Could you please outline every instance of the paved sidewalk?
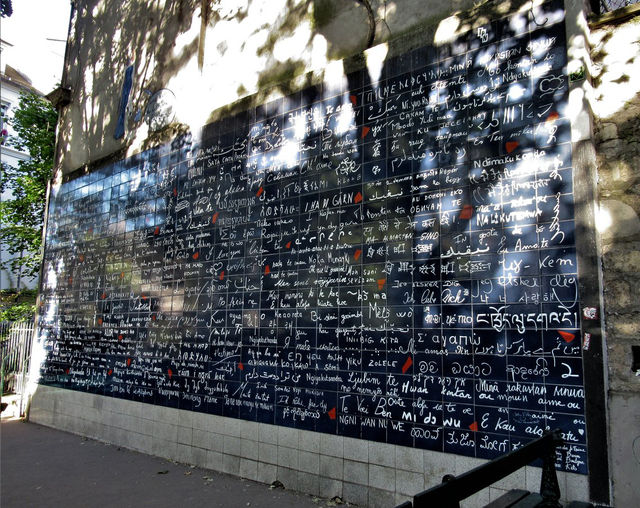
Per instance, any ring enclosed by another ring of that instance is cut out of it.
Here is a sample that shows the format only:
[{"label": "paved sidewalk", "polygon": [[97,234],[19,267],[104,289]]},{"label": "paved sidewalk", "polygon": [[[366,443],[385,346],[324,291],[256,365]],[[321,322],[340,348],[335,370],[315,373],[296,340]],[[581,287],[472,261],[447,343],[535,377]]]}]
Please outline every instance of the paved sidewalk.
[{"label": "paved sidewalk", "polygon": [[333,502],[280,489],[271,489],[266,485],[146,455],[35,424],[15,420],[2,422],[0,429],[0,504],[1,508],[28,507],[151,507],[160,508],[164,507],[295,508],[336,506]]}]

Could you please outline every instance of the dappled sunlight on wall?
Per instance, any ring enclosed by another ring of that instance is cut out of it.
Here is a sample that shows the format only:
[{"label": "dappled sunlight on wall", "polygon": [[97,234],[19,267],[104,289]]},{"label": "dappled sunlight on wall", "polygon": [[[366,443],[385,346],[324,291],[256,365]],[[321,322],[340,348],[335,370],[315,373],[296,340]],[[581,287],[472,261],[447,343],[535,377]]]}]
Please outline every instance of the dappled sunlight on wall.
[{"label": "dappled sunlight on wall", "polygon": [[637,432],[629,432],[640,427],[638,408],[640,397],[640,386],[637,368],[637,349],[640,345],[640,301],[637,296],[640,283],[640,126],[640,18],[637,14],[629,20],[614,19],[607,23],[603,21],[591,34],[591,56],[594,64],[590,68],[593,88],[589,90],[589,98],[594,114],[595,145],[597,153],[598,199],[596,223],[602,248],[603,325],[606,335],[606,349],[608,372],[608,407],[611,416],[608,426],[613,486],[613,506],[637,506],[639,502],[638,478],[640,474],[640,465],[637,454]]},{"label": "dappled sunlight on wall", "polygon": [[[413,47],[431,41],[436,30],[450,39],[498,14],[516,10],[527,12],[532,3],[521,0],[484,4],[439,24],[442,18],[450,15],[452,9],[473,7],[470,1],[425,6],[423,0],[372,1],[373,26],[362,3],[354,1],[317,2],[313,0],[246,0],[209,3],[209,10],[203,13],[201,2],[194,0],[157,0],[153,2],[111,2],[92,0],[79,3],[71,32],[66,82],[72,91],[72,102],[62,116],[59,148],[64,172],[72,171],[89,162],[136,152],[189,130],[194,132],[215,117],[216,110],[241,98],[254,95],[254,102],[285,94],[321,80],[329,62],[360,53],[366,49],[368,36],[373,27],[374,43],[416,32],[408,39]],[[163,87],[175,93],[174,122],[166,131],[148,131],[144,116],[147,100]],[[123,90],[125,68],[133,66],[133,80],[124,118],[119,111]],[[124,121],[125,138],[116,140],[114,134],[119,121]],[[395,43],[390,45],[390,55],[401,50]]]},{"label": "dappled sunlight on wall", "polygon": [[134,64],[134,78],[130,104],[130,110],[134,115],[142,106],[147,96],[145,89],[156,90],[157,71],[156,66],[169,67],[179,65],[178,59],[158,59],[158,55],[169,55],[176,35],[188,29],[186,13],[191,14],[196,1],[138,2],[106,2],[94,0],[78,3],[74,17],[68,45],[68,61],[63,85],[72,88],[71,105],[61,117],[59,147],[64,171],[76,169],[82,165],[113,153],[122,147],[122,142],[114,139],[125,68]]},{"label": "dappled sunlight on wall", "polygon": [[[43,290],[40,338],[50,355],[41,370],[43,384],[297,428],[486,458],[514,449],[541,433],[547,421],[563,421],[567,442],[558,460],[567,471],[587,472],[571,152],[566,103],[568,93],[563,22],[539,28],[526,11],[475,28],[446,44],[432,45],[432,33],[453,34],[464,23],[461,15],[421,36],[429,42],[408,49],[393,40],[364,51],[357,62],[328,62],[313,82],[299,87],[295,72],[269,90],[260,90],[254,103],[242,103],[201,128],[198,124],[166,143],[69,179],[53,197],[44,266],[49,276]],[[176,120],[204,121],[213,105],[226,100],[231,62],[245,59],[241,42],[207,32],[204,47],[198,31],[199,51],[191,51],[189,38],[175,51],[191,74],[169,73],[163,85],[176,94]],[[299,53],[309,59],[315,43],[327,48],[331,42],[299,22],[288,33],[306,43]],[[295,64],[274,38],[261,57],[274,64]],[[217,19],[231,35],[241,16],[235,11],[233,20]],[[513,425],[504,423],[501,412],[486,401],[513,415]],[[545,11],[550,17],[562,9],[549,2]],[[196,37],[193,18],[183,26]]]},{"label": "dappled sunlight on wall", "polygon": [[381,77],[384,64],[388,51],[388,45],[383,43],[365,51],[365,58],[368,74],[371,82],[376,86]]},{"label": "dappled sunlight on wall", "polygon": [[595,115],[595,134],[598,168],[598,197],[597,226],[602,244],[605,315],[609,361],[609,381],[612,392],[638,394],[638,378],[631,367],[633,362],[631,344],[636,345],[640,331],[640,308],[637,298],[630,297],[640,283],[640,203],[637,196],[640,191],[640,81],[640,20],[637,16],[625,23],[600,27],[592,33],[593,85],[589,98]]},{"label": "dappled sunlight on wall", "polygon": [[625,104],[636,96],[640,91],[640,23],[632,22],[614,31],[600,31],[595,33],[592,41],[594,62],[593,75],[596,87],[593,105],[594,114],[601,118],[607,118],[624,111]]}]

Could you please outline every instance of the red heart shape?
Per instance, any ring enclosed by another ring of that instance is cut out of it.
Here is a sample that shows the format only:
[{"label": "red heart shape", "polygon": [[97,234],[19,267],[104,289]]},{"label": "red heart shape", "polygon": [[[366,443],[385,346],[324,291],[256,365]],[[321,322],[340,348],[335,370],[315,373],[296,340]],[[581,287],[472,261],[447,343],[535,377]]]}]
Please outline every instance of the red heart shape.
[{"label": "red heart shape", "polygon": [[519,146],[519,142],[515,141],[511,141],[513,142],[508,142],[506,143],[506,147],[507,153],[511,153],[513,151]]},{"label": "red heart shape", "polygon": [[412,366],[413,362],[412,358],[410,355],[405,362],[402,368],[402,372],[404,375],[411,366]]},{"label": "red heart shape", "polygon": [[558,331],[558,334],[568,343],[572,342],[575,338],[575,335],[571,333],[563,331]]},{"label": "red heart shape", "polygon": [[460,219],[467,220],[471,219],[473,212],[474,209],[472,205],[465,205],[462,210],[460,214]]}]

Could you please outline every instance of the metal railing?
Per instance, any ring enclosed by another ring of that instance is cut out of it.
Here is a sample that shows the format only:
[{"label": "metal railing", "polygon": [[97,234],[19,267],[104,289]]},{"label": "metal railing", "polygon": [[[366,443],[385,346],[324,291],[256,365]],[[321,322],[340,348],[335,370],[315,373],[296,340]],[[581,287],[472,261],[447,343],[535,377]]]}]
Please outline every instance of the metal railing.
[{"label": "metal railing", "polygon": [[[458,476],[445,475],[441,484],[420,493],[414,497],[413,502],[408,501],[395,508],[459,508],[460,501],[489,486],[537,459],[542,459],[543,463],[540,491],[536,498],[540,506],[559,508],[560,491],[555,468],[555,449],[562,441],[561,432],[557,429],[546,433],[541,437],[518,449]],[[521,495],[529,495],[529,492],[523,491]]]},{"label": "metal railing", "polygon": [[0,323],[0,391],[2,395],[9,393],[20,394],[19,409],[21,415],[23,412],[23,397],[25,391],[30,359],[32,340],[34,332],[34,321],[8,321]]}]

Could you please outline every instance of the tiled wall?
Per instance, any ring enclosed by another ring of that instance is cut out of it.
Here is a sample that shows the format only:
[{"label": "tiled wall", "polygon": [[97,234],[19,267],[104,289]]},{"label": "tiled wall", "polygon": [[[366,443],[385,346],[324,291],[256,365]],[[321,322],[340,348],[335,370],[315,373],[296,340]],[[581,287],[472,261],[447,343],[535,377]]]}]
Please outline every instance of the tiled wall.
[{"label": "tiled wall", "polygon": [[[39,385],[31,401],[30,421],[92,438],[134,450],[268,484],[278,479],[287,488],[326,498],[340,496],[343,500],[363,506],[388,508],[407,500],[417,493],[440,482],[444,474],[461,474],[481,464],[484,460],[344,437],[258,423],[140,403]],[[533,491],[539,490],[541,469],[528,466],[466,500],[462,506],[471,507],[482,506],[512,488],[523,488]],[[588,498],[587,476],[557,472],[563,499],[584,500]]]}]

